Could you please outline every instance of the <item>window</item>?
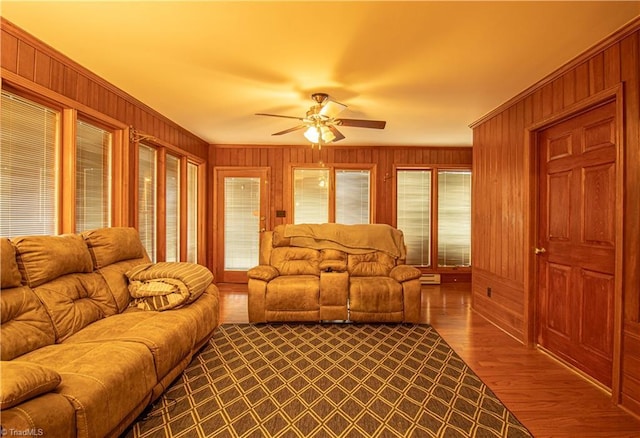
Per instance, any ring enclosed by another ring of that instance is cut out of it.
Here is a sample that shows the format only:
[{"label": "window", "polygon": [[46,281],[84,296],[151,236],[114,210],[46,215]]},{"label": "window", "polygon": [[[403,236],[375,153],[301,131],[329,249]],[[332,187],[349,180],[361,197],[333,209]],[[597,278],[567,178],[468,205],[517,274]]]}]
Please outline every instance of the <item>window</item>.
[{"label": "window", "polygon": [[156,250],[157,218],[157,202],[156,198],[157,188],[157,179],[156,175],[157,159],[157,151],[152,147],[140,144],[138,152],[138,166],[139,170],[138,175],[138,229],[142,243],[152,261],[156,262],[157,256]]},{"label": "window", "polygon": [[336,180],[336,222],[344,224],[365,224],[370,223],[370,178],[369,171],[361,170],[336,170],[335,174]]},{"label": "window", "polygon": [[188,185],[187,195],[187,262],[198,263],[198,206],[199,192],[198,187],[199,183],[198,172],[198,165],[190,162],[187,165],[187,187]]},{"label": "window", "polygon": [[82,121],[76,121],[76,213],[76,233],[91,229],[111,226],[111,159],[112,133]]},{"label": "window", "polygon": [[403,231],[407,252],[407,263],[422,267],[437,268],[470,267],[471,227],[471,171],[467,169],[439,169],[435,167],[428,169],[398,169],[396,188],[396,226]]},{"label": "window", "polygon": [[294,223],[324,223],[329,222],[329,169],[294,169]]},{"label": "window", "polygon": [[471,172],[467,170],[443,170],[438,172],[438,267],[470,266],[471,236]]},{"label": "window", "polygon": [[431,186],[432,170],[398,170],[397,175],[397,227],[403,231],[405,243],[407,247],[407,263],[427,267],[431,265]]},{"label": "window", "polygon": [[371,188],[371,169],[345,169],[332,166],[319,168],[293,168],[293,201],[294,223],[323,223],[332,222],[348,224],[372,223]]},{"label": "window", "polygon": [[0,111],[1,115],[0,182],[0,235],[7,237],[34,234],[53,234],[57,233],[56,184],[56,154],[58,147],[60,114],[48,108],[2,90],[2,95]]},{"label": "window", "polygon": [[[187,156],[179,154],[174,148],[144,144],[138,144],[138,221],[137,225],[141,240],[152,261],[160,261],[177,262],[181,261],[198,262],[198,229],[200,221],[199,196],[199,177],[201,164],[189,161]],[[160,169],[160,162],[164,162],[164,168]]]},{"label": "window", "polygon": [[166,231],[165,235],[166,247],[166,261],[175,262],[180,260],[180,172],[181,162],[180,158],[173,155],[167,154],[166,159],[166,168],[165,172],[166,176],[165,186],[166,198]]}]

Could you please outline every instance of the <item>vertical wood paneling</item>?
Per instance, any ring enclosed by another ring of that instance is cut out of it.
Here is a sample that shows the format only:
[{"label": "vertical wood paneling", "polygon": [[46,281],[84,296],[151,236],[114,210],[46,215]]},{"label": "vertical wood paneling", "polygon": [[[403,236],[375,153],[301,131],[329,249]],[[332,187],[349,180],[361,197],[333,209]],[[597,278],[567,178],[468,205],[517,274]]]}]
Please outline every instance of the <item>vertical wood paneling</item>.
[{"label": "vertical wood paneling", "polygon": [[18,40],[15,36],[2,32],[0,39],[0,60],[2,64],[2,67],[13,73],[17,73],[18,47]]},{"label": "vertical wood paneling", "polygon": [[[473,125],[473,274],[472,279],[473,308],[508,332],[524,341],[530,324],[525,313],[525,295],[528,289],[525,261],[525,246],[530,244],[526,222],[525,215],[531,194],[526,192],[524,172],[529,172],[524,141],[526,128],[553,117],[593,95],[622,83],[624,116],[618,123],[624,123],[624,137],[620,143],[624,149],[625,201],[624,222],[623,239],[625,243],[623,260],[624,330],[622,342],[621,396],[622,404],[640,416],[640,379],[633,376],[636,367],[630,365],[640,363],[640,350],[632,348],[640,331],[640,211],[640,136],[640,26],[636,21],[634,29],[623,34],[616,40],[612,38],[598,50],[591,51],[536,85]],[[492,287],[492,298],[487,297],[487,287]]]},{"label": "vertical wood paneling", "polygon": [[36,52],[34,81],[38,84],[44,87],[48,88],[50,87],[51,73],[51,58],[39,50]]},{"label": "vertical wood paneling", "polygon": [[34,79],[35,61],[35,48],[28,44],[23,41],[19,41],[18,48],[18,66],[17,73],[27,79],[32,80]]}]

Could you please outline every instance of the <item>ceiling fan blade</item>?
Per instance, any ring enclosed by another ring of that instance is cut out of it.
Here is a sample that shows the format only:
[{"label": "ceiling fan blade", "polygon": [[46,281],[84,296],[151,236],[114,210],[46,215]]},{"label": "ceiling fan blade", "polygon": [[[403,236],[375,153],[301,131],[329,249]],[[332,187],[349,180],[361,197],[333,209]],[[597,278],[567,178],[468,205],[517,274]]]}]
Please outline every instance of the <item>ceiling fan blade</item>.
[{"label": "ceiling fan blade", "polygon": [[281,131],[277,132],[271,135],[281,135],[285,134],[298,130],[303,129],[307,127],[306,125],[298,125],[298,126]]},{"label": "ceiling fan blade", "polygon": [[355,127],[369,128],[380,129],[384,129],[386,125],[386,121],[369,120],[357,119],[336,119],[340,126]]},{"label": "ceiling fan blade", "polygon": [[304,120],[304,119],[300,117],[281,115],[272,114],[262,113],[257,113],[254,115],[265,116],[273,117],[286,118],[300,120]]},{"label": "ceiling fan blade", "polygon": [[335,126],[331,125],[327,125],[328,129],[335,135],[335,139],[332,140],[332,142],[336,142],[341,140],[345,138],[345,137]]},{"label": "ceiling fan blade", "polygon": [[335,118],[336,116],[347,108],[347,106],[337,102],[327,99],[322,107],[319,112],[320,115],[330,118]]}]

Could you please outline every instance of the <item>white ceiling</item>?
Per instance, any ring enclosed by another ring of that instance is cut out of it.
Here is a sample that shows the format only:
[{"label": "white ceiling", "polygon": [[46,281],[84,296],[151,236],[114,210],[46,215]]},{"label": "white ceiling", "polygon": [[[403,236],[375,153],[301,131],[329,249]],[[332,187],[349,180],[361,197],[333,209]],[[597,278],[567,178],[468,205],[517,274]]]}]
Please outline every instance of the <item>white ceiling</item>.
[{"label": "white ceiling", "polygon": [[52,1],[2,0],[1,15],[211,144],[306,144],[301,131],[275,137],[270,134],[297,125],[295,120],[255,116],[256,112],[303,116],[312,104],[310,93],[325,92],[348,107],[340,117],[387,120],[385,130],[342,127],[344,145],[472,145],[470,124],[539,80],[640,14],[640,1],[530,2],[442,2],[350,1],[346,2],[258,1]]}]

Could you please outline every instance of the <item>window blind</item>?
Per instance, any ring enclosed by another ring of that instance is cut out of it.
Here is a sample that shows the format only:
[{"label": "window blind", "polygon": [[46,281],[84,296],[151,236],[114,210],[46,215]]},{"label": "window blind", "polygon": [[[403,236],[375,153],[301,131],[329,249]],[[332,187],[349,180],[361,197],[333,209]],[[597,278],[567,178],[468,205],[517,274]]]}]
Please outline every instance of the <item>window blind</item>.
[{"label": "window blind", "polygon": [[187,183],[188,187],[187,194],[187,262],[197,263],[198,245],[198,166],[193,163],[187,163]]},{"label": "window blind", "polygon": [[432,170],[398,170],[397,175],[397,227],[403,231],[405,243],[407,247],[407,263],[419,266],[430,266],[431,224],[431,190]]},{"label": "window blind", "polygon": [[260,178],[244,177],[225,177],[224,182],[224,230],[225,254],[224,258],[225,270],[230,271],[245,271],[258,264],[259,258],[259,241],[260,235],[259,231],[260,205]]},{"label": "window blind", "polygon": [[111,226],[111,152],[112,136],[110,132],[81,121],[77,121],[76,132],[76,226],[76,233],[91,229]]},{"label": "window blind", "polygon": [[166,194],[165,198],[166,206],[166,231],[165,235],[166,247],[166,261],[173,262],[180,261],[180,164],[180,158],[169,154],[166,154],[166,169],[165,173],[166,177],[165,188]]},{"label": "window blind", "polygon": [[324,223],[329,222],[329,197],[330,175],[328,169],[294,169],[294,223]]},{"label": "window blind", "polygon": [[366,224],[370,222],[370,172],[367,170],[336,170],[335,174],[336,182],[336,222],[344,224]]},{"label": "window blind", "polygon": [[0,111],[1,115],[0,156],[0,236],[6,236],[55,234],[57,221],[56,182],[55,160],[59,136],[59,113],[48,108],[2,90]]},{"label": "window blind", "polygon": [[142,243],[153,262],[156,262],[157,257],[156,250],[157,214],[156,194],[157,181],[156,170],[157,154],[156,150],[152,147],[140,144],[138,150],[138,165],[139,169],[138,180],[138,229]]},{"label": "window blind", "polygon": [[443,170],[438,172],[438,266],[470,266],[471,246],[471,171],[467,170],[461,171]]}]

